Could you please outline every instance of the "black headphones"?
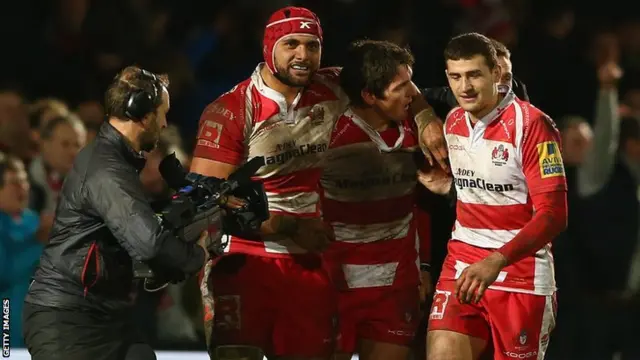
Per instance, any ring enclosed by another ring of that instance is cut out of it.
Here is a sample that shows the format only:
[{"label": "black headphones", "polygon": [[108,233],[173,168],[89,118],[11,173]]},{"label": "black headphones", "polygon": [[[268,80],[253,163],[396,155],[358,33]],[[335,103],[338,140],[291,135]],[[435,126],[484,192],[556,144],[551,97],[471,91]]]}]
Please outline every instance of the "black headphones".
[{"label": "black headphones", "polygon": [[161,85],[157,76],[147,70],[141,69],[141,79],[151,80],[153,90],[152,94],[142,88],[136,89],[129,94],[125,104],[125,115],[130,119],[137,122],[141,121],[147,114],[154,111],[156,106],[158,105],[161,94]]}]

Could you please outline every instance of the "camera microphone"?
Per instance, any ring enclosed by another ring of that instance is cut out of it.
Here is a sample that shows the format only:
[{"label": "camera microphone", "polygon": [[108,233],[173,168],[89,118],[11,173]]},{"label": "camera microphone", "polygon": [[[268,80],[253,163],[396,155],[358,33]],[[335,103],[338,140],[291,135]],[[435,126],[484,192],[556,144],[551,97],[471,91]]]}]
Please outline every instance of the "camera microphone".
[{"label": "camera microphone", "polygon": [[183,167],[180,162],[177,158],[175,152],[167,156],[160,162],[159,167],[159,171],[162,177],[170,188],[177,191],[191,184],[186,178],[187,172]]},{"label": "camera microphone", "polygon": [[251,183],[251,178],[261,167],[265,165],[265,158],[262,156],[258,156],[253,158],[244,164],[229,176],[227,182],[228,189],[227,190],[229,193],[237,189],[237,188]]}]

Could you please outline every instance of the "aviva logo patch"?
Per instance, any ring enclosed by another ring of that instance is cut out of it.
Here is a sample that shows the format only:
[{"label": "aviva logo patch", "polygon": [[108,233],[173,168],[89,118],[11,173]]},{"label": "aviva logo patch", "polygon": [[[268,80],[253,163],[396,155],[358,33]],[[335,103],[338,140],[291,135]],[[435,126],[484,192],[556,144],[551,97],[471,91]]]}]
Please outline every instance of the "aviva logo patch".
[{"label": "aviva logo patch", "polygon": [[563,163],[558,144],[554,141],[550,141],[537,144],[537,148],[539,156],[539,162],[541,178],[546,178],[560,176],[565,176]]}]

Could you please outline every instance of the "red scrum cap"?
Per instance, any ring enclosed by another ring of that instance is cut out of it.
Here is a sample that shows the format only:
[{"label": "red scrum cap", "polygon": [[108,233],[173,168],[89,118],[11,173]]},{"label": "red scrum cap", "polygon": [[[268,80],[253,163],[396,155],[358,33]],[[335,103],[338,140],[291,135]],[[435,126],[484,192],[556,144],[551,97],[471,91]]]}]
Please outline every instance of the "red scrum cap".
[{"label": "red scrum cap", "polygon": [[265,28],[263,44],[263,53],[266,64],[272,73],[276,73],[275,64],[275,48],[279,41],[290,35],[313,35],[317,37],[321,43],[323,39],[322,34],[322,30],[319,19],[316,14],[306,8],[298,7],[285,7],[273,13],[269,19]]}]

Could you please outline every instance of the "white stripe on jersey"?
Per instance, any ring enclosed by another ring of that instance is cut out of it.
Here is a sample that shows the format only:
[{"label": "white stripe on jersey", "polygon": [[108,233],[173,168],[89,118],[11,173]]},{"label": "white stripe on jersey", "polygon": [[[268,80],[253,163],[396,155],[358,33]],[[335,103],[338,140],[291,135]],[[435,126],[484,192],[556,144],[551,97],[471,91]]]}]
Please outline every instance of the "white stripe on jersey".
[{"label": "white stripe on jersey", "polygon": [[[328,199],[344,202],[368,201],[372,202],[385,199],[396,198],[412,193],[416,187],[408,186],[385,186],[383,191],[370,191],[375,187],[385,185],[385,183],[362,183],[369,181],[388,181],[390,185],[395,181],[401,182],[407,178],[415,180],[416,174],[409,172],[405,169],[415,170],[414,159],[408,155],[415,151],[418,147],[406,147],[375,157],[375,161],[363,161],[363,157],[372,156],[379,153],[378,146],[372,141],[349,144],[330,149],[329,159],[332,163],[326,166],[321,180],[322,186],[325,190],[324,196]],[[373,176],[357,178],[354,174],[375,174]],[[342,184],[334,184],[326,179],[340,179]]]},{"label": "white stripe on jersey", "polygon": [[393,262],[391,263],[363,265],[357,264],[344,264],[342,267],[349,289],[389,286],[394,283],[396,275],[396,270],[399,264],[398,262]]},{"label": "white stripe on jersey", "polygon": [[399,239],[407,236],[410,228],[411,221],[413,218],[413,213],[410,213],[401,219],[392,222],[368,224],[364,225],[348,224],[333,222],[331,224],[334,230],[336,241],[352,242],[359,243],[367,243],[385,240]]},{"label": "white stripe on jersey", "polygon": [[319,200],[319,194],[315,192],[276,193],[272,192],[266,192],[270,210],[276,212],[284,212],[296,214],[316,214]]},{"label": "white stripe on jersey", "polygon": [[477,247],[493,249],[497,249],[501,247],[515,236],[520,230],[502,230],[480,229],[468,228],[463,226],[456,220],[454,229],[451,235],[451,239],[459,239],[464,242]]}]

